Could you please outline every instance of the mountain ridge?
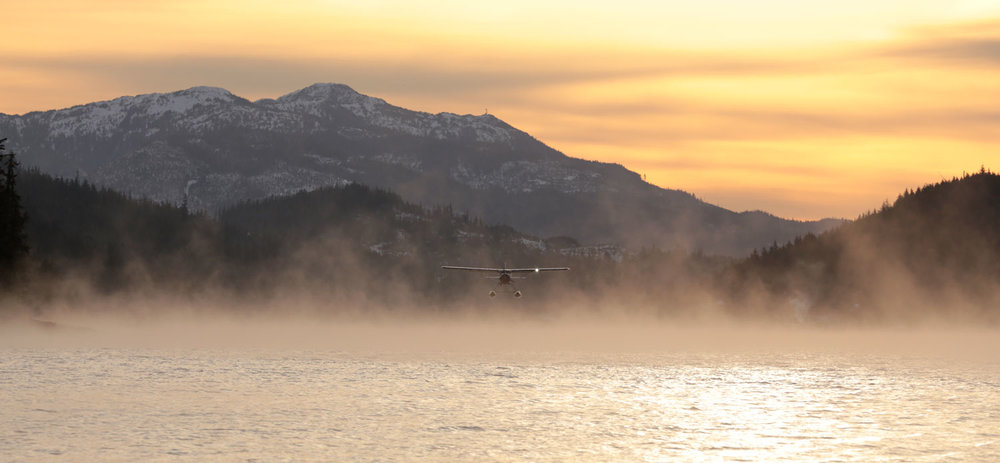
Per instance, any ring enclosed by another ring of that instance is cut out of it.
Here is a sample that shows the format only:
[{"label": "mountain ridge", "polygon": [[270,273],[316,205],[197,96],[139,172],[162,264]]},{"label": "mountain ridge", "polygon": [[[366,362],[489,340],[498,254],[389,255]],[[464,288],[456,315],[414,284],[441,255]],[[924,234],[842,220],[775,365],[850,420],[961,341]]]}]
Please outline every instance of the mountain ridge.
[{"label": "mountain ridge", "polygon": [[630,246],[680,247],[730,255],[744,255],[756,248],[829,228],[829,223],[791,221],[774,217],[735,212],[701,201],[686,192],[653,186],[619,164],[590,161],[569,157],[492,115],[433,114],[405,109],[357,92],[344,84],[315,84],[273,99],[250,101],[217,87],[195,87],[175,92],[140,95],[18,116],[0,115],[0,133],[10,134],[10,147],[21,154],[25,165],[59,177],[79,177],[130,194],[213,212],[240,201],[356,182],[396,191],[409,200],[427,205],[448,204],[459,210],[541,236],[570,235],[589,243],[606,242]]}]

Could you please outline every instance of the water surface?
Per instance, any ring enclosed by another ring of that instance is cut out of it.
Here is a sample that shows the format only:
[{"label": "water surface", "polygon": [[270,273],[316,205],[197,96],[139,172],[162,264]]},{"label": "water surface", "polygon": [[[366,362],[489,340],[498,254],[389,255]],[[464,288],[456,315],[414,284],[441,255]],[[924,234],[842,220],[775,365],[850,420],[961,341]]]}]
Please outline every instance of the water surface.
[{"label": "water surface", "polygon": [[708,352],[672,349],[638,352],[424,352],[234,347],[59,347],[19,345],[0,349],[0,461],[853,461],[1000,461],[1000,364],[987,357],[971,361],[921,354],[775,350]]}]

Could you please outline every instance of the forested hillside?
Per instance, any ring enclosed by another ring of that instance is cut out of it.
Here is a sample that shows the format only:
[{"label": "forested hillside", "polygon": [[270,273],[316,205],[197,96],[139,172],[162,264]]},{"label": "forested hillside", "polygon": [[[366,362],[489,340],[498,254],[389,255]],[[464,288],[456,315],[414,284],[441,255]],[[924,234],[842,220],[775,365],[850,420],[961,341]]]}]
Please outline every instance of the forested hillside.
[{"label": "forested hillside", "polygon": [[267,301],[307,297],[389,306],[404,304],[430,307],[482,299],[495,282],[478,275],[441,271],[443,264],[490,266],[573,266],[568,275],[547,275],[518,282],[536,304],[556,293],[573,300],[621,300],[654,305],[686,299],[676,295],[701,285],[709,271],[720,268],[728,259],[649,249],[629,255],[612,246],[582,246],[570,237],[535,238],[503,225],[491,225],[447,207],[426,208],[405,202],[394,193],[353,184],[244,203],[224,210],[216,217],[190,212],[181,207],[132,198],[76,180],[55,179],[36,172],[24,172],[20,186],[29,220],[26,229],[34,265],[28,296],[40,299],[93,292],[100,296],[147,294],[177,297],[225,296],[234,300]]},{"label": "forested hillside", "polygon": [[[307,287],[311,291],[337,293],[349,290],[363,293],[371,284],[382,287],[402,285],[429,290],[441,263],[477,258],[487,262],[544,260],[544,243],[503,226],[487,226],[477,219],[456,215],[449,208],[425,209],[402,201],[396,194],[357,185],[323,189],[282,198],[245,203],[227,209],[216,218],[199,213],[193,214],[181,207],[132,198],[76,180],[55,179],[36,172],[24,172],[19,186],[29,218],[26,229],[34,260],[38,262],[38,279],[83,281],[106,294],[138,290],[184,292],[228,291],[245,297]],[[374,287],[372,294],[385,294]]]},{"label": "forested hillside", "polygon": [[875,316],[886,311],[896,314],[916,313],[928,309],[945,313],[952,310],[988,311],[996,315],[1000,293],[1000,176],[983,168],[980,172],[905,192],[894,202],[827,233],[802,237],[789,244],[753,253],[748,259],[734,267],[727,282],[737,299],[753,297],[763,291],[779,300],[792,301],[801,310],[840,315]]}]

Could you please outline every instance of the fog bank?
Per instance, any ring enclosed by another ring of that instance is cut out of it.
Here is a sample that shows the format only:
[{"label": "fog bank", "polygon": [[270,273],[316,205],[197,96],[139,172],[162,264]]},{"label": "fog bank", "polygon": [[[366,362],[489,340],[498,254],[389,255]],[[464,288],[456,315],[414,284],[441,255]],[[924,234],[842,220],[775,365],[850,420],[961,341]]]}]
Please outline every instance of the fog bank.
[{"label": "fog bank", "polygon": [[758,352],[806,355],[813,353],[840,353],[852,355],[886,355],[954,358],[996,361],[995,353],[1000,351],[1000,333],[993,327],[922,325],[889,328],[808,325],[778,322],[750,322],[721,318],[709,320],[653,317],[645,315],[624,316],[619,313],[531,314],[466,312],[435,315],[359,316],[278,315],[264,312],[244,315],[189,309],[154,315],[67,312],[43,318],[8,318],[0,324],[0,348],[123,348],[146,349],[230,349],[318,351],[403,356],[485,354],[496,355],[605,354],[618,356],[632,354],[686,354],[709,353],[735,355]]}]

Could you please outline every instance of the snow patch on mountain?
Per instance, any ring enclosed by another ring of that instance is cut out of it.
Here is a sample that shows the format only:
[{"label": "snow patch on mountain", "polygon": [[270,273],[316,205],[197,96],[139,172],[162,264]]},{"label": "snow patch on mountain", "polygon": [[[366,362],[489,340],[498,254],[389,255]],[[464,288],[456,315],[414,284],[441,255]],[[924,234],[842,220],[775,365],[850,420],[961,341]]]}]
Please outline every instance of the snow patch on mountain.
[{"label": "snow patch on mountain", "polygon": [[[431,114],[411,111],[391,105],[381,99],[360,94],[347,86],[339,84],[316,84],[273,100],[262,100],[257,103],[286,111],[304,114],[319,118],[326,119],[341,113],[348,113],[362,120],[366,123],[392,132],[420,137],[430,137],[441,140],[468,136],[478,142],[489,143],[510,143],[516,131],[492,116],[457,115],[450,113]],[[343,127],[340,133],[357,138],[379,136],[351,127]]]},{"label": "snow patch on mountain", "polygon": [[233,103],[241,99],[224,89],[212,87],[194,87],[189,89],[171,93],[159,93],[120,97],[113,100],[78,106],[63,110],[40,113],[48,116],[51,136],[68,137],[82,135],[94,135],[107,138],[117,133],[125,121],[130,118],[143,117],[155,119],[171,113],[175,115],[184,115],[197,106]]},{"label": "snow patch on mountain", "polygon": [[214,103],[232,103],[240,99],[227,90],[214,87],[194,87],[189,89],[168,94],[162,94],[142,95],[134,98],[135,106],[142,107],[147,115],[155,116],[170,112],[179,114],[188,112],[196,106]]}]

